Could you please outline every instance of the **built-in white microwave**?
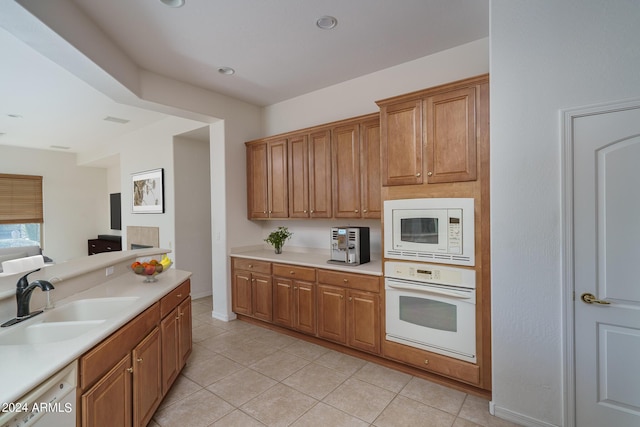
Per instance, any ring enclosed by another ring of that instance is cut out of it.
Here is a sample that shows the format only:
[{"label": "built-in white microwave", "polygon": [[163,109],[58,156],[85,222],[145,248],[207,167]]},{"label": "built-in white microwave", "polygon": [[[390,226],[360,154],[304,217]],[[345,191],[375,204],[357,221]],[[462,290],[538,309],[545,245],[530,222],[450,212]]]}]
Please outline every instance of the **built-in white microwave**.
[{"label": "built-in white microwave", "polygon": [[417,199],[385,200],[384,205],[384,250],[386,258],[470,266],[475,266],[474,215],[474,198],[421,198]]}]

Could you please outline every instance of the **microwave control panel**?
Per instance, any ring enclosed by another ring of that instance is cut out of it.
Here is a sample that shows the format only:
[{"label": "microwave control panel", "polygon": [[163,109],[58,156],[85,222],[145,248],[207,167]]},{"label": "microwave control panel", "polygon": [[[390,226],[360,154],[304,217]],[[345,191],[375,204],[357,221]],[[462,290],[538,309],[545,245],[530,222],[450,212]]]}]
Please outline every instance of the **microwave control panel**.
[{"label": "microwave control panel", "polygon": [[462,253],[462,209],[449,209],[447,217],[448,223],[447,225],[448,229],[448,253],[457,254]]}]

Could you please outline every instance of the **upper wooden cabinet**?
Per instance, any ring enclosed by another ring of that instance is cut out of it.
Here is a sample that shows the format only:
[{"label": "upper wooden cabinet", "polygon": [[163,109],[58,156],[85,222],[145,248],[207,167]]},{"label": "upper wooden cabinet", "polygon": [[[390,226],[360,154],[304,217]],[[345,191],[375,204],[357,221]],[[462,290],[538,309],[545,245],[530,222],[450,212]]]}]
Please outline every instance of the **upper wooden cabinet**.
[{"label": "upper wooden cabinet", "polygon": [[289,138],[288,156],[289,166],[289,215],[293,218],[309,218],[309,148],[308,135],[302,134]]},{"label": "upper wooden cabinet", "polygon": [[422,99],[412,100],[380,105],[381,136],[382,186],[417,184],[421,184],[423,180],[423,143],[422,120]]},{"label": "upper wooden cabinet", "polygon": [[472,86],[428,97],[425,101],[425,111],[427,159],[427,183],[459,182],[477,180],[476,157],[476,87]]},{"label": "upper wooden cabinet", "polygon": [[288,186],[288,166],[287,139],[278,139],[276,140],[260,141],[247,143],[247,180],[248,218],[285,218],[289,217]]},{"label": "upper wooden cabinet", "polygon": [[334,218],[380,218],[382,205],[381,198],[380,163],[380,126],[379,117],[334,128],[332,132],[333,168]]},{"label": "upper wooden cabinet", "polygon": [[304,133],[288,137],[289,149],[288,153],[289,167],[289,218],[331,218],[331,144],[330,131],[326,129],[310,133]]},{"label": "upper wooden cabinet", "polygon": [[360,143],[361,197],[361,210],[363,218],[380,218],[382,206],[381,191],[380,121],[378,116],[373,119],[365,121],[360,125]]},{"label": "upper wooden cabinet", "polygon": [[360,181],[360,140],[359,123],[335,127],[332,132],[333,164],[333,191],[334,197],[333,216],[337,218],[361,218]]},{"label": "upper wooden cabinet", "polygon": [[295,218],[380,218],[381,206],[380,162],[380,128],[379,113],[364,116],[254,141],[247,142],[247,194],[249,219]]},{"label": "upper wooden cabinet", "polygon": [[380,101],[381,127],[382,186],[420,184],[424,183],[424,174],[428,184],[473,181],[477,179],[477,141],[479,129],[478,123],[479,117],[488,117],[488,104],[488,100],[481,100],[479,95],[481,85],[488,85],[488,76],[484,75]]},{"label": "upper wooden cabinet", "polygon": [[309,137],[309,205],[310,213],[309,217],[314,218],[330,218],[332,211],[331,160],[331,135],[329,129],[323,129],[311,133]]}]

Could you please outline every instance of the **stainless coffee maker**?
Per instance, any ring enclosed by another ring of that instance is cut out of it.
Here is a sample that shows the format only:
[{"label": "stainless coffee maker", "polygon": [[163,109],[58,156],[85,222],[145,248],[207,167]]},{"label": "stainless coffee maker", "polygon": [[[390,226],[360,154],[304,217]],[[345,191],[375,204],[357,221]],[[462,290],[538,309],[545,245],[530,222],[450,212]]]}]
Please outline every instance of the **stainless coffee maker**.
[{"label": "stainless coffee maker", "polygon": [[332,227],[331,232],[331,256],[330,263],[356,265],[363,264],[370,261],[370,232],[369,227]]}]

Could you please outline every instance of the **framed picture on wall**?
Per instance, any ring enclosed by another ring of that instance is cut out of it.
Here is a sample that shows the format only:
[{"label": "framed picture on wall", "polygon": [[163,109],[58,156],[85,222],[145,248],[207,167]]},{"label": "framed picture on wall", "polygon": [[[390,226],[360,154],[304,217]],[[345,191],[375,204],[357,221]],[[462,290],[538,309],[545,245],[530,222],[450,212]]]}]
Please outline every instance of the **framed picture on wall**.
[{"label": "framed picture on wall", "polygon": [[142,172],[132,174],[132,187],[133,191],[132,198],[132,213],[164,213],[163,172],[163,168],[158,169]]}]

